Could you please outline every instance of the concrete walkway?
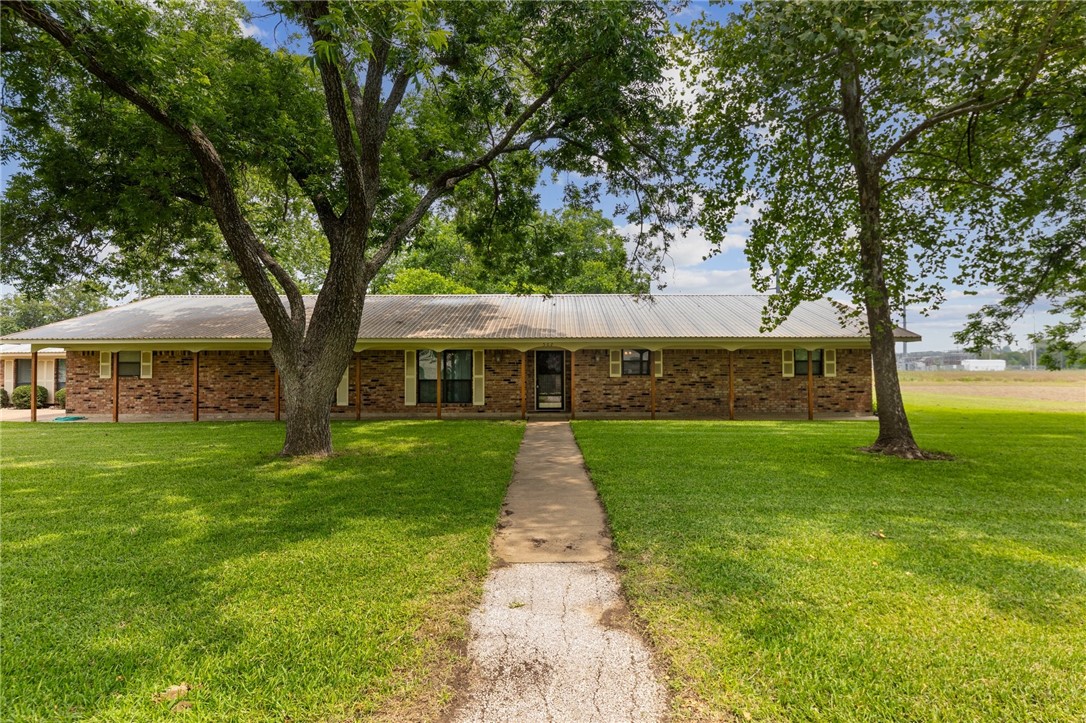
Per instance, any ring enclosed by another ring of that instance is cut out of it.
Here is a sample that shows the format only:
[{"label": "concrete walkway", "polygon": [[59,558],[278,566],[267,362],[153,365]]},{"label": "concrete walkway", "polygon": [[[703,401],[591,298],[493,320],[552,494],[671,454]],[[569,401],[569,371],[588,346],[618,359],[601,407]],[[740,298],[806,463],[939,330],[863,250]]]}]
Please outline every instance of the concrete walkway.
[{"label": "concrete walkway", "polygon": [[485,583],[484,600],[470,618],[472,667],[469,686],[450,718],[457,722],[530,721],[659,721],[665,716],[666,693],[656,676],[650,652],[634,628],[610,559],[611,546],[604,515],[567,422],[531,422],[527,428],[494,542],[497,564]]}]

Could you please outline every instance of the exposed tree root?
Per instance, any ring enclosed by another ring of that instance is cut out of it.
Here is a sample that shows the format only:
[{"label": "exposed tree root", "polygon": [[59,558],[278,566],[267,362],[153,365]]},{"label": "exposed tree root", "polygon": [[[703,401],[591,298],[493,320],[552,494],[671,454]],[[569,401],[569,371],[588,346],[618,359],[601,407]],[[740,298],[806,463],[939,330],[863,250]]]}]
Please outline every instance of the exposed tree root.
[{"label": "exposed tree root", "polygon": [[942,453],[925,451],[919,448],[912,439],[894,439],[885,441],[879,440],[869,447],[861,447],[859,451],[875,454],[879,454],[913,460],[922,460],[927,461],[940,460],[944,461],[953,459],[952,455]]}]

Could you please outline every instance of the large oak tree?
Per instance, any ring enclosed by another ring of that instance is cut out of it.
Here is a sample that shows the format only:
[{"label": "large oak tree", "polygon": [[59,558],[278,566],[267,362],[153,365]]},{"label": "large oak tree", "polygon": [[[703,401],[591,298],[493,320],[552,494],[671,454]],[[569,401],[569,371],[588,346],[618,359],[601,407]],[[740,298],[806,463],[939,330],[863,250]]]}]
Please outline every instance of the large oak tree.
[{"label": "large oak tree", "polygon": [[[1058,1],[1008,3],[752,2],[724,23],[704,21],[695,26],[694,76],[701,82],[694,133],[700,146],[699,164],[707,184],[702,219],[710,238],[721,240],[741,199],[758,207],[747,250],[755,281],[765,291],[775,280],[781,285],[767,311],[770,324],[788,314],[798,302],[844,289],[864,311],[871,333],[880,433],[871,450],[909,457],[925,457],[915,441],[902,402],[894,353],[892,312],[906,303],[930,309],[942,301],[949,281],[982,283],[1013,274],[1015,256],[1048,257],[1057,249],[1081,249],[1082,175],[1084,69],[1086,65],[1086,5]],[[1080,263],[1037,267],[1042,279],[1046,268],[1082,268]]]},{"label": "large oak tree", "polygon": [[[331,448],[328,400],[349,362],[369,283],[433,208],[449,200],[460,185],[477,190],[494,210],[527,197],[517,183],[536,176],[540,165],[601,179],[614,195],[637,191],[631,215],[647,220],[646,237],[671,225],[683,198],[670,195],[669,173],[683,162],[675,152],[676,113],[670,110],[661,81],[668,30],[665,9],[656,3],[567,2],[272,2],[266,10],[277,15],[285,47],[272,48],[240,33],[245,7],[234,2],[34,2],[15,0],[3,4],[6,153],[25,165],[6,193],[4,278],[24,284],[54,283],[87,270],[124,276],[156,263],[183,267],[187,257],[222,238],[272,333],[271,354],[281,375],[288,420],[283,454],[327,454]],[[316,301],[307,307],[298,280],[280,262],[274,237],[262,232],[262,222],[275,215],[268,198],[305,199],[309,218],[327,242],[328,262]]]}]

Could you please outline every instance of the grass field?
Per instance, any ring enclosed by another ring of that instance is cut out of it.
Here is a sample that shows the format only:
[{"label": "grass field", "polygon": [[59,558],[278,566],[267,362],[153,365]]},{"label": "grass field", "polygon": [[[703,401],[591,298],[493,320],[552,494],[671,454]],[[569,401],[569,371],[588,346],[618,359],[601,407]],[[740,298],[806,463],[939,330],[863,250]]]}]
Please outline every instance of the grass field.
[{"label": "grass field", "polygon": [[[0,714],[4,720],[178,720],[171,710],[191,705],[184,720],[339,720],[380,710],[414,718],[427,695],[439,704],[444,680],[466,633],[466,613],[477,600],[488,566],[488,544],[523,428],[515,422],[404,422],[333,424],[337,457],[324,461],[292,462],[274,458],[282,442],[282,426],[269,423],[96,425],[5,424],[2,429],[2,645]],[[193,687],[182,699],[168,699],[166,691],[183,683]]]},{"label": "grass field", "polygon": [[921,446],[955,455],[954,461],[912,462],[866,455],[855,449],[874,440],[874,422],[575,422],[575,432],[609,515],[630,600],[667,665],[679,719],[826,721],[1082,721],[1086,713],[1086,415],[994,409],[987,400],[932,395],[906,398]]},{"label": "grass field", "polygon": [[951,405],[1013,411],[1041,411],[1086,413],[1086,370],[1055,371],[1022,371],[988,372],[943,371],[900,372],[900,382],[909,403],[923,407]]}]

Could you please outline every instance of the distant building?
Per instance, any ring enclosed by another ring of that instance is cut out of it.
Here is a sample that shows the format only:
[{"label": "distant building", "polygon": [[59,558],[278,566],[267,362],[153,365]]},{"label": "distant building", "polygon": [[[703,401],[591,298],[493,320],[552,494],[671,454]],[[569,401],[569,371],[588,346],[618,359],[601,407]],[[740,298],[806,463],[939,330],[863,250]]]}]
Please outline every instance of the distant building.
[{"label": "distant building", "polygon": [[1005,371],[1007,364],[1005,360],[999,359],[992,359],[988,360],[982,359],[967,359],[960,362],[964,371]]}]

